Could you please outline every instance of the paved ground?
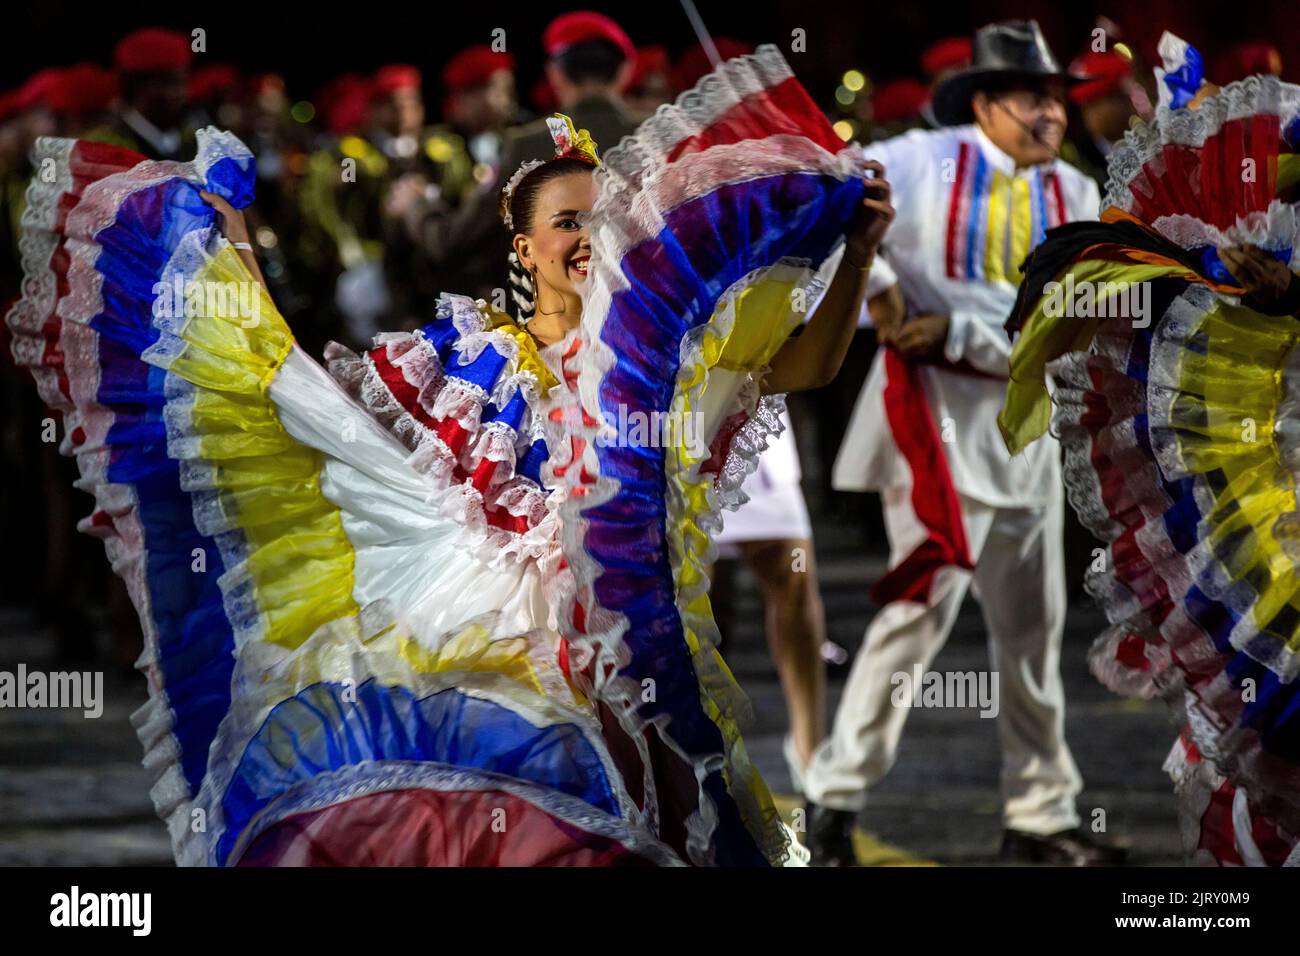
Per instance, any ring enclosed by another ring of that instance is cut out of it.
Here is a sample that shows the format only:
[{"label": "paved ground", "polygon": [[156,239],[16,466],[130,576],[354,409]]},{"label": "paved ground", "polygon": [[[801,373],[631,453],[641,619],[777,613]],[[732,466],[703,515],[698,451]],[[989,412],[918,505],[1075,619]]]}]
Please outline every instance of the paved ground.
[{"label": "paved ground", "polygon": [[[29,864],[40,865],[171,864],[171,850],[164,827],[154,814],[148,794],[148,779],[140,763],[141,751],[128,717],[146,698],[143,676],[123,677],[105,673],[103,715],[87,720],[80,711],[44,709],[0,709],[0,865]],[[33,629],[23,614],[8,608],[0,612],[0,668],[12,671],[18,661],[31,668],[54,669],[48,636]]]},{"label": "paved ground", "polygon": [[[995,863],[1001,836],[1000,802],[997,791],[999,756],[995,719],[981,719],[976,710],[916,709],[910,715],[897,762],[891,774],[873,792],[859,823],[864,831],[858,854],[866,861],[887,863],[931,861],[947,864]],[[1109,839],[1128,847],[1135,866],[1182,863],[1171,785],[1160,767],[1177,733],[1162,703],[1124,700],[1107,692],[1088,673],[1084,654],[1104,620],[1088,603],[1072,608],[1065,643],[1063,675],[1067,691],[1067,738],[1086,784],[1078,805],[1086,820],[1095,808],[1105,809]],[[752,623],[733,642],[738,645],[725,655],[755,704],[757,726],[746,735],[747,747],[774,791],[789,793],[791,787],[779,746],[785,730],[783,703]],[[827,578],[822,587],[832,639],[855,652],[871,613],[859,571],[878,572],[855,561],[822,561]],[[979,607],[968,599],[950,641],[931,667],[937,671],[984,671],[989,666]],[[755,621],[758,599],[744,588],[739,602],[742,620]],[[831,674],[831,706],[837,705],[844,674]]]}]

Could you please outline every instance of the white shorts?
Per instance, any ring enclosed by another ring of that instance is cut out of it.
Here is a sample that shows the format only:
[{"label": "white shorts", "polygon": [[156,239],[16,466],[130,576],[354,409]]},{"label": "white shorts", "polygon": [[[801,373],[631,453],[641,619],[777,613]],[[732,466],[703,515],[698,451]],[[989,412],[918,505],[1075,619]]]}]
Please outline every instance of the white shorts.
[{"label": "white shorts", "polygon": [[716,537],[721,559],[738,557],[737,542],[798,539],[810,539],[813,533],[800,482],[801,473],[797,450],[788,413],[783,413],[784,430],[759,457],[757,470],[747,478],[741,488],[750,498],[736,511],[723,513],[724,528]]}]

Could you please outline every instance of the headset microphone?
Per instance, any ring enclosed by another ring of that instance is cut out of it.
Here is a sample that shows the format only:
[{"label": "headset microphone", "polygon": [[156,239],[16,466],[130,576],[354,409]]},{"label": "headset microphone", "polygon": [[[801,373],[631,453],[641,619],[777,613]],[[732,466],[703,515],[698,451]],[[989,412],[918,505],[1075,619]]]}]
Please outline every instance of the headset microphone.
[{"label": "headset microphone", "polygon": [[[1037,128],[1026,123],[1004,106],[1001,100],[993,100],[994,105],[998,106],[1003,112],[1030,135],[1034,140],[1042,145],[1047,146]],[[1052,148],[1053,154],[1060,151],[1056,148]]]}]

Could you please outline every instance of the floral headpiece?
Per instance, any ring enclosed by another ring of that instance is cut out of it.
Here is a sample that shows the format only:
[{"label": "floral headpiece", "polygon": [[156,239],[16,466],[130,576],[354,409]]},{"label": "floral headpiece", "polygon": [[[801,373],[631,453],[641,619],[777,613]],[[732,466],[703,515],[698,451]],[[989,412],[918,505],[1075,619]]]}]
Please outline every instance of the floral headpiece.
[{"label": "floral headpiece", "polygon": [[569,157],[583,159],[595,166],[600,165],[596,145],[587,130],[577,130],[569,116],[557,113],[546,119],[556,150],[556,158]]},{"label": "floral headpiece", "polygon": [[[577,130],[569,116],[557,113],[547,118],[546,122],[555,146],[555,158],[576,158],[597,167],[600,163],[596,145],[587,130]],[[514,191],[527,175],[544,164],[538,160],[527,160],[521,164],[502,189],[501,215],[507,229],[514,229],[510,210]]]}]

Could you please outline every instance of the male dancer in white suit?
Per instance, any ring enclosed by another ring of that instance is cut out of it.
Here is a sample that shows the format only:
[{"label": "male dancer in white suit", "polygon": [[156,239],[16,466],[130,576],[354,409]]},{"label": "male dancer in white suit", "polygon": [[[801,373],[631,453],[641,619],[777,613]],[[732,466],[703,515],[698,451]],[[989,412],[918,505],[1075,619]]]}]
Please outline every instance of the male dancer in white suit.
[{"label": "male dancer in white suit", "polygon": [[948,637],[969,584],[981,602],[997,681],[1005,827],[1002,854],[1006,860],[1082,865],[1118,862],[1117,852],[1096,844],[1081,827],[1074,800],[1083,785],[1063,735],[1064,697],[1058,662],[1066,607],[1062,543],[1063,491],[1057,447],[1044,440],[1013,460],[1006,452],[996,424],[1008,377],[1010,342],[1003,326],[1014,301],[1023,260],[1048,227],[1098,215],[1099,193],[1093,181],[1055,157],[1065,132],[1064,75],[1034,21],[986,25],[974,35],[974,63],[937,86],[932,107],[945,128],[916,131],[867,147],[891,172],[897,215],[883,249],[899,279],[909,318],[896,327],[880,329],[882,348],[857,404],[834,471],[837,489],[880,491],[891,550],[890,571],[874,591],[882,609],[871,623],[852,669],[830,735],[817,750],[805,776],[813,864],[852,865],[850,831],[868,791],[893,765],[910,702],[895,704],[896,675],[926,671]]}]

